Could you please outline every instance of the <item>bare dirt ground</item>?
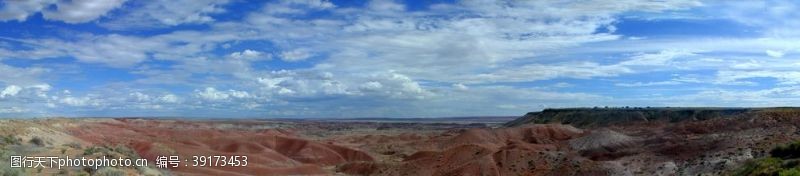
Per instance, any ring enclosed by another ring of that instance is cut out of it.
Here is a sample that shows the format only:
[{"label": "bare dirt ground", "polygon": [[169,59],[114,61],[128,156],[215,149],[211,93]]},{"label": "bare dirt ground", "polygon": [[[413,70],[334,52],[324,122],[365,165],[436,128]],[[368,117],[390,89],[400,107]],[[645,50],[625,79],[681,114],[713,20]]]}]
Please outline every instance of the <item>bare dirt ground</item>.
[{"label": "bare dirt ground", "polygon": [[[102,118],[68,119],[64,117],[51,119],[14,119],[0,120],[0,134],[4,139],[0,145],[3,157],[1,175],[337,175],[337,169],[340,165],[357,162],[378,162],[388,157],[367,149],[378,148],[360,143],[338,141],[365,134],[391,138],[395,136],[428,136],[450,130],[491,126],[501,123],[485,124],[473,124],[442,122],[420,123],[392,122],[354,122],[279,120],[190,120],[122,118],[118,119]],[[95,169],[90,167],[42,168],[9,168],[10,155],[23,156],[46,156],[99,158],[105,156],[111,158],[143,158],[149,161],[149,167],[110,167]],[[244,167],[221,166],[203,167],[184,166],[187,161],[191,166],[193,156],[248,156],[248,165]],[[154,164],[159,156],[180,156],[182,164],[176,168],[156,168]]]},{"label": "bare dirt ground", "polygon": [[[595,128],[580,129],[568,125],[552,124],[525,125],[517,127],[499,127],[498,123],[456,123],[440,122],[426,123],[390,122],[259,120],[193,120],[124,118],[120,119],[66,119],[62,118],[42,119],[0,120],[1,151],[0,175],[699,175],[726,175],[745,161],[761,156],[776,145],[799,139],[798,121],[793,118],[766,117],[757,119],[717,119],[674,123],[653,121],[621,124]],[[143,158],[149,161],[148,167],[106,167],[97,169],[86,167],[69,167],[60,169],[8,168],[10,155],[38,156],[103,157]],[[210,156],[248,156],[248,165],[244,167],[221,166],[203,167],[190,167],[192,156]],[[176,168],[155,168],[156,157],[166,155],[181,156],[181,166]]]}]

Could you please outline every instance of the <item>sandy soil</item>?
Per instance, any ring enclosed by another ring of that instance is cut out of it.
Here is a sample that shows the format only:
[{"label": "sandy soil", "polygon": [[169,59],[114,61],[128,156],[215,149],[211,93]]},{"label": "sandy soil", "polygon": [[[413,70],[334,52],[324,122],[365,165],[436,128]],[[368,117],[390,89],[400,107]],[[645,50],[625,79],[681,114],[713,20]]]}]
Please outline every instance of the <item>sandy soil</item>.
[{"label": "sandy soil", "polygon": [[[724,175],[747,160],[765,155],[766,151],[776,145],[800,138],[795,118],[723,119],[674,123],[662,122],[641,122],[613,125],[600,128],[579,129],[568,125],[548,124],[528,125],[510,128],[501,128],[488,124],[444,123],[413,123],[252,120],[230,120],[110,119],[54,119],[0,120],[0,131],[3,160],[2,167],[8,167],[7,155],[144,158],[150,161],[149,167],[119,167],[95,169],[91,168],[33,169],[0,168],[3,174],[15,175],[698,175]],[[173,168],[156,168],[154,164],[157,156],[174,155],[190,160],[194,156],[248,156],[248,167],[192,167],[183,165]]]}]

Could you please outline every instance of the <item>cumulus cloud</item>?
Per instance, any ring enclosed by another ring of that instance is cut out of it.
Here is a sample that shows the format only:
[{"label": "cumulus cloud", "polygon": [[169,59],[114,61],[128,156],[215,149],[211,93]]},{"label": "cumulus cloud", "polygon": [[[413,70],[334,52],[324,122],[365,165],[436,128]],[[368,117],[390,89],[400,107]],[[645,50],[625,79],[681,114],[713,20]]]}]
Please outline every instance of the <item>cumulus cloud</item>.
[{"label": "cumulus cloud", "polygon": [[8,86],[0,92],[0,98],[5,98],[10,96],[14,96],[18,94],[21,89],[22,91],[22,88],[18,86],[14,85],[10,85]]},{"label": "cumulus cloud", "polygon": [[214,101],[223,101],[228,100],[232,98],[244,99],[247,98],[254,98],[247,92],[243,91],[231,90],[233,89],[226,91],[220,91],[215,88],[211,87],[206,87],[203,91],[197,90],[195,90],[195,94],[201,98],[205,100]]},{"label": "cumulus cloud", "polygon": [[253,60],[258,59],[268,59],[272,57],[269,55],[265,55],[264,53],[257,51],[247,49],[240,52],[234,52],[230,54],[229,55],[230,58],[239,59]]},{"label": "cumulus cloud", "polygon": [[259,78],[256,80],[264,86],[260,88],[264,93],[279,97],[303,98],[324,97],[377,97],[395,99],[423,99],[434,95],[434,94],[406,75],[390,71],[379,72],[363,75],[345,75],[345,77],[336,77],[330,74],[321,74],[313,72],[297,72],[284,70],[273,72],[265,76]]},{"label": "cumulus cloud", "polygon": [[394,98],[406,98],[423,99],[434,95],[433,93],[425,89],[417,82],[413,80],[409,77],[405,75],[393,72],[386,73],[381,73],[372,75],[370,79],[378,82],[382,86],[378,87],[380,91],[379,95],[383,95],[388,96]]},{"label": "cumulus cloud", "polygon": [[51,86],[47,84],[37,84],[24,87],[16,85],[9,85],[0,91],[0,98],[6,98],[19,97],[24,99],[47,98],[47,92],[50,92]]},{"label": "cumulus cloud", "polygon": [[135,93],[131,93],[130,96],[136,101],[150,101],[150,99],[151,99],[149,95],[144,94],[140,92],[133,92]]},{"label": "cumulus cloud", "polygon": [[162,96],[157,99],[162,102],[169,103],[175,103],[179,102],[179,97],[173,94],[167,94]]},{"label": "cumulus cloud", "polygon": [[470,88],[465,85],[461,83],[455,83],[457,84],[453,84],[452,87],[457,90],[467,90]]},{"label": "cumulus cloud", "polygon": [[296,50],[285,51],[281,53],[281,59],[288,62],[292,62],[301,61],[311,57],[313,55],[306,49],[294,49]]},{"label": "cumulus cloud", "polygon": [[89,106],[98,107],[102,105],[100,100],[90,97],[87,96],[83,97],[77,97],[67,96],[69,97],[60,98],[58,101],[63,104],[70,106],[81,107],[85,107]]},{"label": "cumulus cloud", "polygon": [[381,83],[373,81],[372,81],[365,83],[360,86],[362,90],[369,91],[378,91],[383,88],[383,85]]}]

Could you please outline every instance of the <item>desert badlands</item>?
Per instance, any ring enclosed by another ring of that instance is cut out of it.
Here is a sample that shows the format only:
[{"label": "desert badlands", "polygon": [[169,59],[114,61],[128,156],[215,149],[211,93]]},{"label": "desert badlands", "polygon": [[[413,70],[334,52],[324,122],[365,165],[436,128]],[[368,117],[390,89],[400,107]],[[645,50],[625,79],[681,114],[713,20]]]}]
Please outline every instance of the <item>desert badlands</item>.
[{"label": "desert badlands", "polygon": [[[684,109],[678,108],[638,109],[554,109],[531,113],[519,118],[489,118],[485,121],[457,119],[429,122],[384,121],[374,120],[228,120],[210,119],[202,120],[123,118],[80,118],[8,119],[0,121],[2,137],[3,175],[699,175],[720,175],[753,174],[742,170],[747,164],[768,156],[774,147],[800,139],[800,120],[796,117],[800,112],[795,109]],[[10,168],[9,156],[41,156],[146,159],[149,164],[145,166],[110,167],[64,167]],[[224,158],[223,167],[220,163],[195,166],[197,156],[246,156],[246,166],[236,166]],[[157,166],[160,156],[178,156],[179,165],[163,167]],[[506,123],[501,120],[513,120]]]}]

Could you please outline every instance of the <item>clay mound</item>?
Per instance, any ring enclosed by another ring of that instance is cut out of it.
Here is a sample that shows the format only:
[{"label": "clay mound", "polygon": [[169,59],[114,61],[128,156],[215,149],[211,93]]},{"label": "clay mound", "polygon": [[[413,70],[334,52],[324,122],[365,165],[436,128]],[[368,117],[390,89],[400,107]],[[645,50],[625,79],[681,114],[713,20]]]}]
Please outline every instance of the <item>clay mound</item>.
[{"label": "clay mound", "polygon": [[581,151],[592,150],[604,148],[611,148],[629,145],[634,142],[634,138],[617,132],[612,130],[606,129],[602,129],[595,131],[593,131],[588,135],[571,140],[569,142],[570,148]]},{"label": "clay mound", "polygon": [[[439,152],[431,151],[424,151],[416,153],[408,157],[406,161],[399,165],[395,166],[377,166],[373,165],[370,167],[383,167],[375,173],[354,173],[358,174],[397,175],[496,175],[497,169],[492,159],[491,155],[493,151],[484,147],[476,145],[463,145]],[[349,169],[354,172],[357,169]],[[365,169],[361,171],[369,171],[371,170]]]},{"label": "clay mound", "polygon": [[138,120],[120,120],[110,122],[88,123],[68,129],[72,135],[98,146],[115,146],[119,144],[123,144],[134,150],[140,156],[153,162],[157,156],[174,155],[185,157],[196,155],[220,155],[224,156],[243,155],[248,156],[249,165],[245,167],[210,167],[199,169],[188,167],[181,167],[170,170],[176,173],[190,175],[326,175],[331,173],[325,167],[361,161],[370,162],[375,161],[372,157],[364,152],[330,143],[319,142],[295,137],[292,131],[284,130],[259,130],[223,129],[214,128],[213,123],[193,122],[182,122]]},{"label": "clay mound", "polygon": [[491,148],[495,148],[500,143],[502,143],[506,140],[499,137],[491,131],[487,129],[468,129],[459,135],[455,137],[445,144],[445,148],[457,147],[463,145],[468,145],[470,144],[491,146]]},{"label": "clay mound", "polygon": [[337,172],[340,172],[348,174],[357,175],[370,175],[374,174],[378,171],[381,166],[382,168],[381,164],[373,162],[351,162],[349,163],[343,164],[343,165],[337,168]]},{"label": "clay mound", "polygon": [[431,151],[419,151],[405,158],[404,157],[404,161],[409,161],[418,159],[422,159],[427,158],[434,157],[439,154],[439,152]]},{"label": "clay mound", "polygon": [[443,144],[445,148],[457,147],[457,146],[470,144],[483,146],[492,149],[496,149],[505,145],[509,141],[522,141],[527,143],[540,144],[552,144],[558,141],[567,140],[575,137],[581,134],[581,130],[568,125],[550,124],[535,124],[514,128],[492,129],[469,129],[460,134]]},{"label": "clay mound", "polygon": [[257,153],[262,151],[265,150],[265,147],[259,144],[251,142],[228,141],[218,141],[211,145],[210,146],[211,149],[217,151],[229,153]]},{"label": "clay mound", "polygon": [[325,146],[335,152],[347,162],[364,161],[372,161],[376,160],[373,157],[362,151],[352,149],[345,147],[332,144],[325,144]]},{"label": "clay mound", "polygon": [[[428,142],[438,142],[439,149],[432,151],[420,151],[404,158],[403,162],[398,165],[372,165],[362,164],[350,166],[341,169],[347,169],[351,174],[404,175],[536,175],[559,174],[555,169],[563,166],[568,163],[582,163],[582,161],[566,162],[567,156],[559,149],[568,149],[564,145],[567,140],[575,138],[581,135],[583,131],[567,125],[549,124],[538,124],[513,128],[491,129],[474,129],[462,130],[453,136],[441,135],[447,140],[432,140]],[[594,161],[586,160],[590,163]]]},{"label": "clay mound", "polygon": [[319,143],[297,138],[283,137],[274,137],[275,143],[271,148],[275,151],[295,160],[304,163],[326,165],[333,165],[353,161],[375,161],[372,157],[361,151],[351,149],[331,144]]}]

